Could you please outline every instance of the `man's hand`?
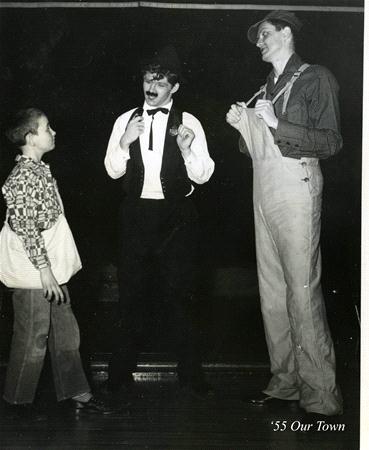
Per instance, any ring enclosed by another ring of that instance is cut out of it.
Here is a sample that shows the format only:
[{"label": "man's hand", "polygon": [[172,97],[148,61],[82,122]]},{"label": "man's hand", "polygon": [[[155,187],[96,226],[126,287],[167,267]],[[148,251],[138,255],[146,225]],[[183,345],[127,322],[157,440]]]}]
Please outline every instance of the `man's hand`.
[{"label": "man's hand", "polygon": [[241,106],[237,104],[232,104],[230,109],[226,115],[226,119],[227,123],[228,123],[237,130],[239,131],[239,123],[241,116],[242,106]]},{"label": "man's hand", "polygon": [[129,123],[124,134],[123,135],[120,140],[120,147],[123,149],[127,149],[131,143],[133,143],[144,131],[144,121],[142,116],[138,116],[134,118],[129,122]]},{"label": "man's hand", "polygon": [[50,267],[45,267],[47,268],[40,269],[40,273],[41,283],[43,288],[43,292],[46,300],[49,302],[54,301],[59,304],[63,302],[68,302],[68,298],[65,298],[64,294],[61,288],[56,280],[52,271]]},{"label": "man's hand", "polygon": [[257,117],[262,118],[267,125],[272,128],[276,129],[278,125],[278,120],[275,114],[273,105],[271,101],[269,100],[258,100],[255,105],[255,113]]},{"label": "man's hand", "polygon": [[189,128],[181,124],[178,128],[177,143],[181,151],[184,156],[188,156],[191,151],[190,147],[195,137],[195,135],[193,131]]}]

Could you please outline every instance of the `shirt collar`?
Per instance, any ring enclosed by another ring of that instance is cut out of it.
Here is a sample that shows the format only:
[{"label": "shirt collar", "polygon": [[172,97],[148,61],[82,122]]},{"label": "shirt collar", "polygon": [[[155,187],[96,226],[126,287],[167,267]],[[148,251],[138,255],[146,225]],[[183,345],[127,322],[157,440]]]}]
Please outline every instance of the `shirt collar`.
[{"label": "shirt collar", "polygon": [[32,165],[36,167],[48,167],[50,166],[42,161],[38,162],[32,159],[32,158],[25,155],[18,154],[15,159],[17,161],[15,162],[22,163]]},{"label": "shirt collar", "polygon": [[[292,74],[296,72],[301,66],[303,63],[302,59],[295,53],[293,53],[289,59],[284,69],[282,74],[279,76],[279,80],[283,78],[286,74]],[[269,75],[268,77],[270,80],[274,80],[274,71],[272,70]]]}]

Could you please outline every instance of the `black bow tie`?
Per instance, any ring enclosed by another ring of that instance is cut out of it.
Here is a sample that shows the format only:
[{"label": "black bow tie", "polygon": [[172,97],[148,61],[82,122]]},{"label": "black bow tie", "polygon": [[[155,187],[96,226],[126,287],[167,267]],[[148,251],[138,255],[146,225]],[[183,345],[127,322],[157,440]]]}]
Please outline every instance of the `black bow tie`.
[{"label": "black bow tie", "polygon": [[148,109],[147,112],[148,115],[153,117],[152,118],[150,129],[149,140],[149,145],[148,149],[151,150],[153,150],[153,139],[152,124],[154,119],[154,115],[159,111],[165,114],[168,114],[169,110],[166,108],[159,107],[159,108],[152,109]]},{"label": "black bow tie", "polygon": [[160,111],[161,112],[165,114],[168,114],[169,110],[167,108],[163,108],[162,107],[154,109],[149,109],[147,110],[147,114],[151,116],[151,115],[155,115],[156,113]]}]

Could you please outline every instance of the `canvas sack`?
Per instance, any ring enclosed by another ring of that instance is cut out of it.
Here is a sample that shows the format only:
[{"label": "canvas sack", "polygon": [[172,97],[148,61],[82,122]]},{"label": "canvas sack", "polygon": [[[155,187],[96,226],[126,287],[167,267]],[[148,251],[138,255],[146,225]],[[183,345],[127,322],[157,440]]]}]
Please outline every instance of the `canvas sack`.
[{"label": "canvas sack", "polygon": [[[32,289],[42,289],[40,273],[31,262],[26,253],[21,240],[18,236],[11,228],[7,219],[0,233],[0,281],[9,288]],[[59,285],[67,283],[72,276],[81,269],[82,266],[79,254],[70,228],[64,214],[60,214],[55,225],[49,229],[42,232],[48,257],[50,261],[52,271]]]}]

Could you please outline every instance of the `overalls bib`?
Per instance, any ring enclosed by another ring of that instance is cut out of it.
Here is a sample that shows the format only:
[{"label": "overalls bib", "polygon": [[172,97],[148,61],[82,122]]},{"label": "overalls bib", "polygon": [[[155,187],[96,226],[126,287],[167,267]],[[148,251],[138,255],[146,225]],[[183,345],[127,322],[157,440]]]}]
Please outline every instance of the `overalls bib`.
[{"label": "overalls bib", "polygon": [[[264,393],[280,399],[299,400],[300,406],[307,411],[330,415],[342,412],[341,398],[336,385],[335,374],[335,355],[326,316],[320,282],[321,274],[321,262],[319,245],[321,205],[323,181],[318,159],[312,158],[295,159],[283,157],[268,127],[262,119],[257,118],[253,108],[243,108],[241,113],[240,132],[246,143],[253,162],[253,194],[258,278],[264,324],[273,377]],[[287,88],[284,99],[284,109],[287,105],[289,93]]]}]

